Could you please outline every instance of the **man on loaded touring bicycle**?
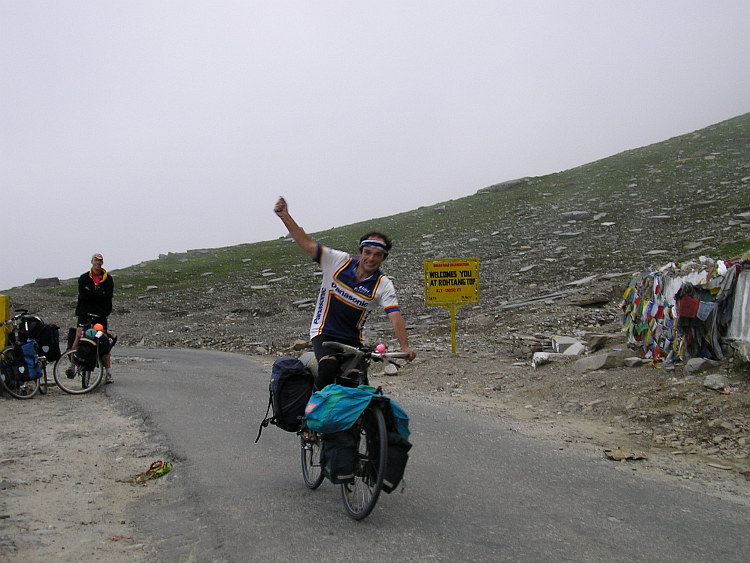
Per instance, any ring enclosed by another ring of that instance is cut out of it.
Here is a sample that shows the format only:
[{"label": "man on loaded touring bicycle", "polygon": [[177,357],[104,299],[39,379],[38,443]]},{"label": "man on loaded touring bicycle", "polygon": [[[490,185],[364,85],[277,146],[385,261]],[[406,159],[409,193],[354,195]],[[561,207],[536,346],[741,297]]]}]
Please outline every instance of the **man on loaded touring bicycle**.
[{"label": "man on loaded touring bicycle", "polygon": [[339,361],[322,343],[328,341],[338,342],[356,347],[362,346],[362,328],[370,312],[381,306],[388,316],[401,349],[412,361],[417,353],[409,347],[407,332],[392,281],[379,270],[391,248],[391,241],[386,235],[373,231],[362,236],[359,242],[359,258],[354,258],[347,253],[318,244],[297,224],[290,214],[286,200],[280,197],[273,210],[285,225],[296,244],[320,266],[324,274],[310,329],[310,336],[318,366],[318,373],[314,384],[318,390],[333,382],[340,367]]},{"label": "man on loaded touring bicycle", "polygon": [[[347,514],[358,520],[365,518],[375,506],[381,490],[392,492],[401,481],[411,445],[408,441],[408,417],[398,405],[367,384],[367,368],[371,361],[388,361],[392,358],[415,359],[416,353],[409,346],[405,324],[401,314],[393,284],[379,269],[391,248],[390,238],[373,230],[360,238],[358,258],[316,243],[291,217],[285,198],[280,197],[274,209],[297,245],[322,268],[323,277],[309,332],[316,362],[311,366],[316,390],[310,397],[310,376],[301,359],[281,358],[275,363],[271,378],[269,407],[273,404],[275,418],[262,421],[261,430],[271,420],[275,425],[300,434],[302,471],[306,486],[311,490],[319,487],[325,476],[340,487]],[[377,308],[383,308],[391,323],[402,352],[387,352],[379,345],[374,351],[363,346],[362,329],[370,313]],[[280,424],[279,418],[296,413],[299,398],[311,397],[304,408],[304,418]],[[290,408],[286,409],[280,405],[288,399]],[[294,378],[296,389],[287,392]]]}]

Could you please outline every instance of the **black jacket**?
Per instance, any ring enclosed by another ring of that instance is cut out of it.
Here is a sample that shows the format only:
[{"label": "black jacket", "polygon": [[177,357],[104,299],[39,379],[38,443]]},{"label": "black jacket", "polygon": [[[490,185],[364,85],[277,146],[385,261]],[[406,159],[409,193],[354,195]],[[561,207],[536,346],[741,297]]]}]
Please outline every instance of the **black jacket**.
[{"label": "black jacket", "polygon": [[112,277],[104,269],[103,278],[98,285],[95,284],[90,270],[80,276],[78,280],[78,301],[75,313],[78,317],[90,313],[105,317],[109,316],[112,310],[112,303],[114,284]]}]

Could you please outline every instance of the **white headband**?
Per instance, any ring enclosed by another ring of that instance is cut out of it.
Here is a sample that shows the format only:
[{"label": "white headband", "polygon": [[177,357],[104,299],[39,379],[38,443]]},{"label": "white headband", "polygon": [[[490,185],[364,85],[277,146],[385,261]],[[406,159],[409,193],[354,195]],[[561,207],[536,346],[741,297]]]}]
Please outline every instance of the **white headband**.
[{"label": "white headband", "polygon": [[388,254],[388,250],[385,243],[383,241],[374,239],[367,239],[360,242],[360,249],[364,247],[371,247],[376,248],[382,250],[386,254]]}]

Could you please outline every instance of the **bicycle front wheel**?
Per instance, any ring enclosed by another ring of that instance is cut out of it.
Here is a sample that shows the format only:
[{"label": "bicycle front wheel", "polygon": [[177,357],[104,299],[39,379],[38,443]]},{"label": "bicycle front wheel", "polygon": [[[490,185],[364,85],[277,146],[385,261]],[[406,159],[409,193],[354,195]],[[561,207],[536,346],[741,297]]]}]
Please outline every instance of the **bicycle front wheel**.
[{"label": "bicycle front wheel", "polygon": [[59,388],[68,393],[73,394],[82,394],[87,393],[96,388],[103,379],[104,369],[102,365],[98,362],[96,367],[92,370],[83,369],[75,360],[74,354],[76,350],[72,349],[66,351],[55,363],[53,371],[53,376],[55,381]]},{"label": "bicycle front wheel", "polygon": [[0,354],[0,380],[5,391],[14,398],[21,399],[29,399],[36,395],[39,389],[39,379],[24,381],[17,381],[10,377],[14,369],[13,346],[9,346],[4,348]]},{"label": "bicycle front wheel", "polygon": [[383,485],[384,474],[387,461],[387,434],[385,420],[382,411],[378,406],[371,404],[364,412],[356,424],[359,428],[359,437],[354,481],[341,485],[342,498],[346,509],[349,516],[356,520],[360,520],[368,516],[376,504]]},{"label": "bicycle front wheel", "polygon": [[321,440],[320,435],[310,430],[307,430],[307,436],[300,434],[301,448],[301,460],[303,476],[305,483],[308,488],[313,490],[318,488],[322,483],[325,477],[320,462]]}]

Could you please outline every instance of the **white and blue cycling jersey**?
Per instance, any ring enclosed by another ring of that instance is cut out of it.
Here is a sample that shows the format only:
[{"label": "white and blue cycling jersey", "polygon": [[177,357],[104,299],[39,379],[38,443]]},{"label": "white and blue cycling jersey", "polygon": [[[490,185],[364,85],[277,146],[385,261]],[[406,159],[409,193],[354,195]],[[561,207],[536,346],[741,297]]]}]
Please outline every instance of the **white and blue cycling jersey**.
[{"label": "white and blue cycling jersey", "polygon": [[315,261],[319,264],[323,272],[323,277],[310,329],[310,339],[323,334],[362,344],[362,330],[369,314],[379,306],[388,314],[400,310],[392,281],[379,270],[364,280],[357,282],[355,270],[359,260],[346,253],[318,244]]}]

